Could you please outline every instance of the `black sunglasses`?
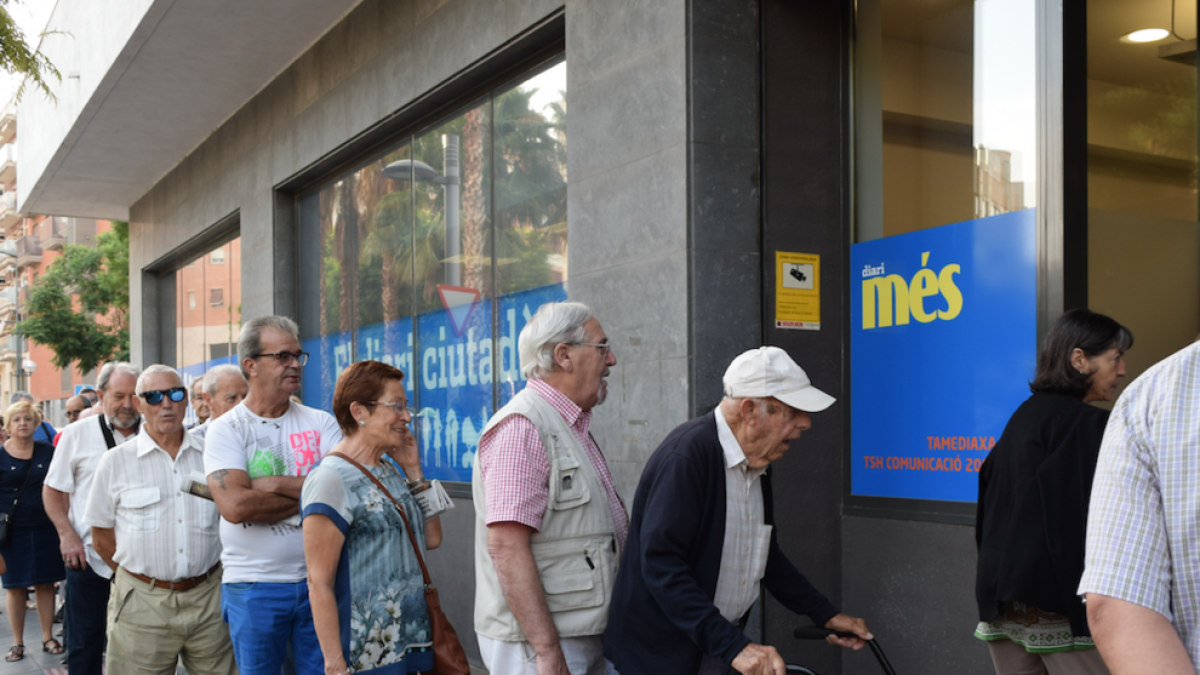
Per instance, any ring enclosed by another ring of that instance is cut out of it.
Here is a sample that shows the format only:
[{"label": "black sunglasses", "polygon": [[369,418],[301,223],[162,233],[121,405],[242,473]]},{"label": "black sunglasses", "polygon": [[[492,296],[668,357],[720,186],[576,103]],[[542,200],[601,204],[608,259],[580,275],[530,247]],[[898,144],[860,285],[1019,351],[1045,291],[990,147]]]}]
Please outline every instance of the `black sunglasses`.
[{"label": "black sunglasses", "polygon": [[180,402],[185,399],[187,392],[186,388],[182,387],[176,387],[165,390],[156,390],[143,392],[140,396],[147,404],[154,406],[161,404],[165,396],[174,402]]}]

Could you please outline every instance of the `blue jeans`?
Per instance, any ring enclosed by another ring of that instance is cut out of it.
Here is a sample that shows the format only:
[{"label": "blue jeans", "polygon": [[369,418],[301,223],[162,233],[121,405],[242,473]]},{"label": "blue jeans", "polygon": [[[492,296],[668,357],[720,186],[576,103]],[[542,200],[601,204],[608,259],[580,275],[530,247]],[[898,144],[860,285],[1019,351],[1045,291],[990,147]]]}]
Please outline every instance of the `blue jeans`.
[{"label": "blue jeans", "polygon": [[97,574],[85,563],[82,570],[66,569],[67,591],[64,614],[64,630],[68,651],[68,671],[70,675],[101,675],[106,637],[107,611],[111,582]]},{"label": "blue jeans", "polygon": [[223,618],[229,625],[237,666],[241,675],[280,675],[288,654],[289,642],[295,659],[295,670],[298,675],[324,675],[324,658],[317,640],[308,595],[307,582],[289,583],[238,583],[223,583],[221,603]]}]

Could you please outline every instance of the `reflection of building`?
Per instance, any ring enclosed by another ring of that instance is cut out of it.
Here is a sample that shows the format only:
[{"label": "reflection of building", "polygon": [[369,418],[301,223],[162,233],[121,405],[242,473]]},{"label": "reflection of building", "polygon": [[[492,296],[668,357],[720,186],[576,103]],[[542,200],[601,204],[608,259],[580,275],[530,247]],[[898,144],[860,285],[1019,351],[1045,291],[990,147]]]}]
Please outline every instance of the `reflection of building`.
[{"label": "reflection of building", "polygon": [[[1008,211],[1008,219],[1037,218],[1041,329],[1067,307],[1087,305],[1120,316],[1138,335],[1129,363],[1136,373],[1200,333],[1200,227],[1196,223],[1196,70],[1114,37],[1157,22],[1156,3],[1102,2],[1064,1],[790,0],[631,0],[620,12],[583,1],[263,0],[236,4],[196,0],[148,3],[144,11],[78,11],[83,7],[117,7],[116,0],[60,0],[43,46],[65,74],[56,109],[31,95],[21,110],[54,123],[21,147],[34,169],[24,199],[43,212],[130,218],[134,360],[191,366],[215,355],[229,317],[186,316],[213,307],[209,277],[195,283],[195,311],[186,291],[194,273],[222,274],[210,261],[189,270],[187,263],[238,237],[242,317],[278,312],[297,317],[311,354],[305,385],[333,384],[339,367],[361,358],[389,359],[405,367],[414,402],[439,411],[421,419],[437,471],[465,467],[487,411],[520,384],[513,357],[523,314],[565,279],[569,297],[595,306],[620,359],[592,428],[614,464],[618,488],[628,501],[645,460],[670,429],[716,404],[723,368],[738,351],[765,342],[788,348],[822,387],[840,398],[774,471],[779,540],[801,565],[851,613],[912,618],[886,627],[898,659],[926,672],[983,672],[992,666],[970,631],[973,550],[969,500],[894,500],[854,494],[849,422],[874,413],[850,407],[850,299],[865,277],[845,268],[853,246]],[[777,252],[819,255],[820,331],[789,331],[776,325]],[[456,625],[470,626],[470,575],[447,561],[472,558],[470,507],[445,515],[447,542],[429,557],[443,577],[443,602]],[[790,617],[770,600],[758,625],[769,642],[821,672],[860,672],[852,656],[793,644]],[[449,322],[437,289],[458,265],[463,285],[483,296],[461,336]],[[524,102],[523,85],[559,66],[570,125]],[[879,368],[895,381],[947,354],[933,349],[905,353]],[[989,371],[984,353],[943,389],[1029,373]],[[447,194],[458,191],[461,256],[446,255]],[[968,263],[921,249],[895,291],[927,262],[930,274]],[[429,167],[410,181],[385,177],[381,170],[406,159]],[[944,307],[919,283],[903,290],[923,313]],[[1028,134],[983,134],[975,120],[1004,125],[1017,117]],[[928,429],[928,435],[984,436],[971,419],[962,428]],[[458,461],[446,455],[450,409],[457,418]],[[447,179],[450,137],[458,137],[458,185]],[[976,153],[976,138],[1005,138],[1004,152]],[[1145,302],[1168,287],[1174,303]],[[1049,18],[1061,18],[1072,39],[1057,34]],[[1021,161],[1018,184],[1007,162]]]},{"label": "reflection of building", "polygon": [[981,218],[1016,211],[1026,208],[1024,200],[1024,183],[1011,181],[1012,153],[979,146],[975,150],[974,182],[975,194],[975,216]]},{"label": "reflection of building", "polygon": [[227,362],[231,354],[236,355],[236,344],[241,322],[241,252],[240,239],[235,239],[212,249],[182,266],[177,273],[176,318],[175,325],[178,363],[183,367],[200,366],[211,361]]},{"label": "reflection of building", "polygon": [[[52,362],[55,353],[50,348],[25,339],[20,343],[21,359],[26,364],[19,376],[17,370],[17,337],[13,330],[15,322],[26,317],[25,306],[38,280],[61,254],[65,245],[96,246],[96,236],[109,229],[109,222],[85,218],[69,218],[22,214],[17,209],[17,122],[14,105],[10,103],[0,114],[0,183],[4,190],[0,200],[0,229],[3,239],[13,242],[18,257],[0,256],[0,391],[0,410],[6,408],[11,393],[22,387],[42,403],[49,420],[58,427],[64,424],[63,407],[66,398],[73,394],[75,385],[94,383],[95,373],[81,374],[75,369],[59,370]],[[32,374],[27,364],[33,364]]]}]

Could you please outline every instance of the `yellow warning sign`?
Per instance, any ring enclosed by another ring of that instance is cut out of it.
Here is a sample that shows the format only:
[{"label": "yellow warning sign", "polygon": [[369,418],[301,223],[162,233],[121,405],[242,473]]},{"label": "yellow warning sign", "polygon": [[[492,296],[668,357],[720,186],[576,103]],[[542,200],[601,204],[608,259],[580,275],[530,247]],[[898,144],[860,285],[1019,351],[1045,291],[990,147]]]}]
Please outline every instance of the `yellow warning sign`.
[{"label": "yellow warning sign", "polygon": [[820,255],[814,254],[776,251],[776,299],[775,320],[776,328],[798,330],[820,330]]}]

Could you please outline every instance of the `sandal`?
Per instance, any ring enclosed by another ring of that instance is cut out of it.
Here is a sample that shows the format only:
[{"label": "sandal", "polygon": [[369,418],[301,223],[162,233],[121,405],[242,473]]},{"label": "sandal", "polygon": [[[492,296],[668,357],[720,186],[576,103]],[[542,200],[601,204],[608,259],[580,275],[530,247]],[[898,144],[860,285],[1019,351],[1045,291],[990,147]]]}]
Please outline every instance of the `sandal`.
[{"label": "sandal", "polygon": [[43,651],[47,653],[56,655],[64,653],[65,650],[62,644],[56,639],[52,638],[43,641]]},{"label": "sandal", "polygon": [[15,662],[24,659],[25,646],[22,644],[15,644],[9,650],[5,658],[5,662]]}]

